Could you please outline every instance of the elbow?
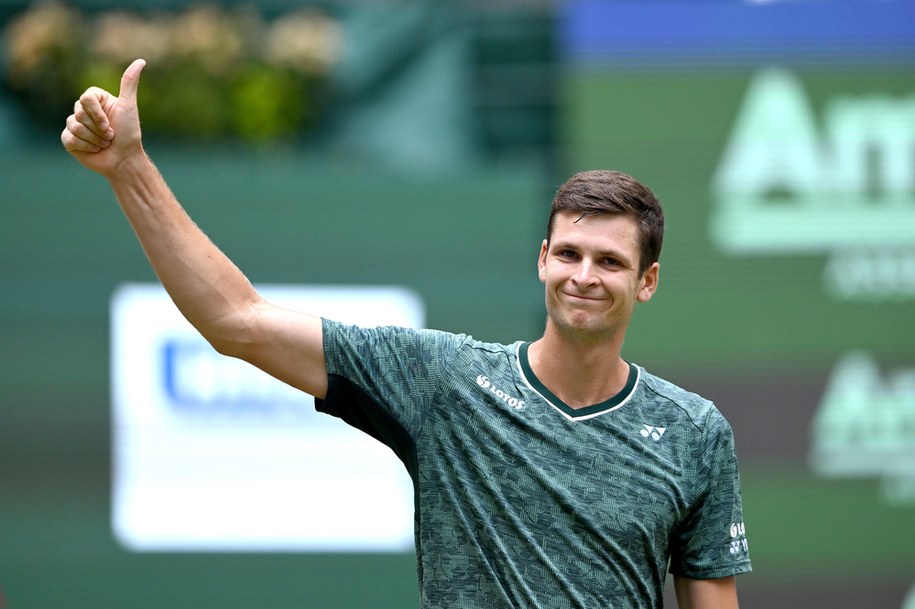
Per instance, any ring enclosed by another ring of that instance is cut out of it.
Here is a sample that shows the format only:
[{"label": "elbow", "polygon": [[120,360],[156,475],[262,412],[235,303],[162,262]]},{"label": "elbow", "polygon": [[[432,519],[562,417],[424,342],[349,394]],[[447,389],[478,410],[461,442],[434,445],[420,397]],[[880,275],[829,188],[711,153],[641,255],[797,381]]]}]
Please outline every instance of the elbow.
[{"label": "elbow", "polygon": [[239,313],[224,317],[206,328],[199,328],[202,335],[217,353],[226,356],[247,360],[256,344],[256,330],[258,326],[256,312],[252,309],[248,314]]},{"label": "elbow", "polygon": [[231,357],[247,360],[252,349],[253,341],[248,337],[248,333],[242,330],[237,330],[230,332],[213,332],[203,333],[204,337],[214,350],[221,355]]},{"label": "elbow", "polygon": [[221,337],[209,336],[205,334],[204,337],[214,350],[221,355],[232,357],[241,357],[242,350],[237,342]]}]

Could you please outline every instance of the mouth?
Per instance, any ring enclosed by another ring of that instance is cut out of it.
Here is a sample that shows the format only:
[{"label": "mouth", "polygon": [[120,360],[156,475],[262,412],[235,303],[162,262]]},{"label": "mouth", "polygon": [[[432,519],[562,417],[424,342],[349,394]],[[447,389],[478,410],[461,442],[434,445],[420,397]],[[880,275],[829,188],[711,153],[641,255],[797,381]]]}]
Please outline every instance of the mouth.
[{"label": "mouth", "polygon": [[570,293],[566,292],[562,292],[563,295],[570,300],[574,301],[593,302],[598,302],[604,299],[596,297]]}]

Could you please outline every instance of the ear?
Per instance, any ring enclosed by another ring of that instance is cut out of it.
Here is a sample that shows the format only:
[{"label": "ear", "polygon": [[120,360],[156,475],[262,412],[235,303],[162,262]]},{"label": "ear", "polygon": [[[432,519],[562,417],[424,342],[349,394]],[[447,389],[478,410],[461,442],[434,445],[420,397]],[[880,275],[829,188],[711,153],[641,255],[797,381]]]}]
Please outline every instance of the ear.
[{"label": "ear", "polygon": [[654,262],[644,273],[640,281],[639,289],[637,293],[637,300],[644,303],[649,301],[657,289],[659,278],[659,262]]},{"label": "ear", "polygon": [[545,271],[546,257],[548,249],[548,243],[546,239],[544,239],[541,245],[540,253],[538,259],[538,276],[541,282],[545,282]]}]

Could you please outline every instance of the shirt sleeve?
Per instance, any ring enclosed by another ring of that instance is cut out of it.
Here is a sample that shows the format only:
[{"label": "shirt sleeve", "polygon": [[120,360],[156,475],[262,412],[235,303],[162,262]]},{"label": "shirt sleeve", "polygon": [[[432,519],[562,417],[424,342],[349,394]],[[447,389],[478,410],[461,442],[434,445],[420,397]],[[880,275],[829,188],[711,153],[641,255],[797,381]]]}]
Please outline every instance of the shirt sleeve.
[{"label": "shirt sleeve", "polygon": [[421,429],[428,408],[439,387],[443,372],[447,369],[464,337],[439,331],[391,327],[366,328],[342,324],[325,319],[323,323],[324,351],[328,374],[328,391],[324,400],[316,400],[316,409],[339,418],[390,446],[404,460],[408,459],[411,445]]},{"label": "shirt sleeve", "polygon": [[707,579],[727,577],[751,570],[746,531],[742,510],[739,470],[731,427],[717,410],[713,410],[706,428],[704,452],[700,463],[698,485],[704,489],[687,516],[674,533],[671,540],[671,559],[670,572],[675,575],[696,579]]}]

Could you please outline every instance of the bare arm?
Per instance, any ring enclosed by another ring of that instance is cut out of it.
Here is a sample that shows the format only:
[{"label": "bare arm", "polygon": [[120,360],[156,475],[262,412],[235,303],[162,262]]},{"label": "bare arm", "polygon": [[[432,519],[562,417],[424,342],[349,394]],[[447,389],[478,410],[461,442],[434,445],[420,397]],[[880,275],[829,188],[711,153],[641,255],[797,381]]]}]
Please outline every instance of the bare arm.
[{"label": "bare arm", "polygon": [[279,379],[318,397],[324,397],[327,385],[326,367],[323,355],[321,322],[317,317],[280,308],[263,300],[242,273],[193,222],[181,206],[143,149],[136,96],[144,61],[138,59],[124,71],[118,97],[97,88],[90,88],[78,99],[61,135],[63,146],[82,164],[106,177],[158,277],[181,312],[220,353],[245,359]]},{"label": "bare arm", "polygon": [[738,609],[738,605],[735,576],[718,579],[699,580],[675,576],[674,581],[675,592],[679,609]]}]

